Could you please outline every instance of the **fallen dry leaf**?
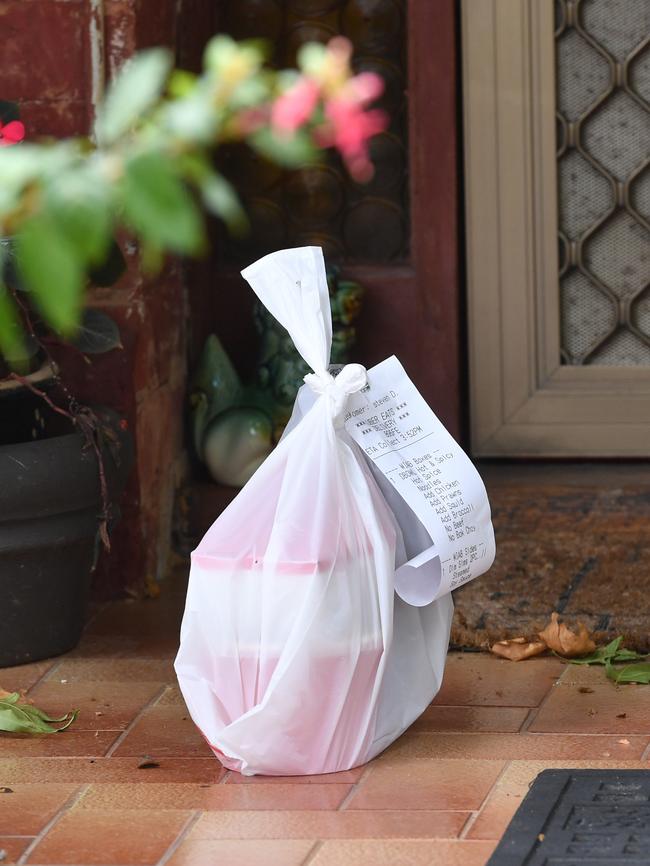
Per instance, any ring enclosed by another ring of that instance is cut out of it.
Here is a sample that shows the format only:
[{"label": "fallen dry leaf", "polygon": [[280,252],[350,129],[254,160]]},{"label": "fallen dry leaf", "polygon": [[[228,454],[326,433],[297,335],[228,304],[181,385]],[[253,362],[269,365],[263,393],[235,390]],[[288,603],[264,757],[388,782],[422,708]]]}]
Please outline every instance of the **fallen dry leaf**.
[{"label": "fallen dry leaf", "polygon": [[595,651],[596,645],[590,636],[584,624],[580,623],[576,632],[572,631],[565,623],[559,621],[559,616],[557,612],[552,612],[550,623],[538,635],[547,646],[557,654],[568,658],[577,657],[591,653]]},{"label": "fallen dry leaf", "polygon": [[491,652],[501,657],[514,661],[520,661],[543,653],[547,649],[546,644],[540,641],[529,641],[522,637],[518,637],[512,639],[499,641],[492,645]]}]

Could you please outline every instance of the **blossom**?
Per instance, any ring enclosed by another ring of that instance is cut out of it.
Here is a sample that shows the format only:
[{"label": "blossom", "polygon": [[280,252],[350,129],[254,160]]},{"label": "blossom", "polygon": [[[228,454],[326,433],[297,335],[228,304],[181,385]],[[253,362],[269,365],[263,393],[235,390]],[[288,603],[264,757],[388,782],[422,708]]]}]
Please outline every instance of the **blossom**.
[{"label": "blossom", "polygon": [[14,120],[4,124],[0,120],[0,147],[9,146],[18,143],[23,140],[25,133],[25,129],[22,122]]},{"label": "blossom", "polygon": [[370,138],[386,129],[388,122],[387,114],[379,109],[367,110],[367,105],[381,95],[384,87],[383,80],[374,73],[366,72],[353,77],[342,87],[337,95],[326,101],[325,108],[326,125],[320,131],[321,141],[328,145],[333,145],[341,154],[351,174],[356,180],[365,181],[372,177],[373,168],[368,155],[368,143]]},{"label": "blossom", "polygon": [[319,54],[315,46],[310,46],[312,57],[307,50],[303,56],[304,69],[319,83],[324,95],[334,95],[347,83],[350,77],[350,63],[353,51],[352,42],[343,36],[337,36],[330,40]]},{"label": "blossom", "polygon": [[279,133],[293,133],[310,119],[318,103],[320,95],[318,84],[310,78],[302,77],[278,98],[273,105],[271,111],[271,124]]}]

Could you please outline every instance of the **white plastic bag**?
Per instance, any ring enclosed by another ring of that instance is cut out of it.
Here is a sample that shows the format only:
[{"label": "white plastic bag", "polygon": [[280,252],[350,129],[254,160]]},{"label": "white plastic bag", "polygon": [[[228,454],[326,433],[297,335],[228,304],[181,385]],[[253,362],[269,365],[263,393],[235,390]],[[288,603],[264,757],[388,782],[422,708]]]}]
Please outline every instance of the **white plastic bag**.
[{"label": "white plastic bag", "polygon": [[[272,253],[242,272],[264,304],[288,331],[300,353],[314,371],[305,381],[317,397],[303,418],[294,413],[292,427],[233,502],[215,522],[193,554],[190,579],[175,670],[192,718],[224,765],[248,775],[316,774],[344,770],[366,762],[390,744],[425,708],[441,685],[453,606],[449,594],[423,607],[412,607],[394,594],[395,568],[431,544],[431,538],[402,501],[389,508],[359,448],[342,426],[347,397],[366,386],[366,371],[359,365],[347,365],[335,379],[328,372],[332,333],[328,291],[321,249],[309,247]],[[403,537],[399,518],[412,528]]]}]

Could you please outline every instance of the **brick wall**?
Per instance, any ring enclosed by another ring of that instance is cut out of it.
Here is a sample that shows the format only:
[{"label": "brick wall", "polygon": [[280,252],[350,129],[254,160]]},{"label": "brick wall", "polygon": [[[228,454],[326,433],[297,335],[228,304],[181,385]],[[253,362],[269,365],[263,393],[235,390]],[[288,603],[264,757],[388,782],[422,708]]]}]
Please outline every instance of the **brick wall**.
[{"label": "brick wall", "polygon": [[[183,417],[186,370],[186,294],[181,265],[172,262],[156,279],[144,278],[138,268],[137,251],[126,243],[129,271],[116,287],[91,293],[91,304],[104,309],[119,322],[124,348],[95,358],[89,367],[68,351],[63,356],[64,373],[81,400],[113,406],[125,415],[135,439],[137,459],[122,506],[123,518],[113,540],[113,553],[103,561],[97,583],[99,596],[111,595],[129,586],[141,586],[146,578],[160,578],[164,572],[169,548],[174,493],[183,465]],[[3,48],[1,98],[19,101],[28,137],[87,134],[105,82],[137,48],[153,45],[177,46],[176,19],[183,4],[173,0],[0,0],[0,27]],[[192,46],[186,46],[185,55],[192,54]]]}]

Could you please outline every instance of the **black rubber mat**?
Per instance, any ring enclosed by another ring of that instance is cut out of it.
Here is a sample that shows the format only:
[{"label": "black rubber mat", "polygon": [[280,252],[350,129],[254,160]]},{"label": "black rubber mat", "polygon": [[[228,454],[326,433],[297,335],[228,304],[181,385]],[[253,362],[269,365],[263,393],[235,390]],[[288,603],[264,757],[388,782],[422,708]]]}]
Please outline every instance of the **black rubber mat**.
[{"label": "black rubber mat", "polygon": [[650,866],[650,770],[546,770],[538,776],[511,822],[487,866],[587,866]]}]

